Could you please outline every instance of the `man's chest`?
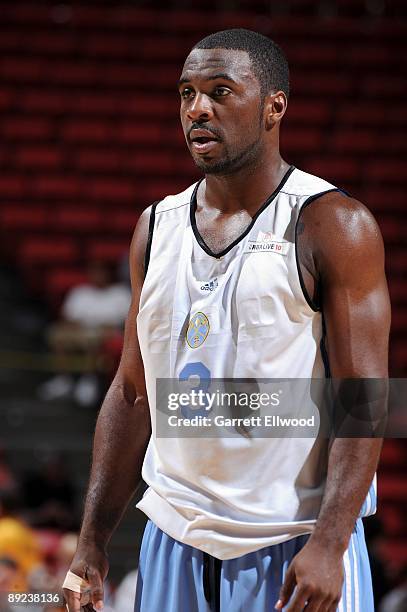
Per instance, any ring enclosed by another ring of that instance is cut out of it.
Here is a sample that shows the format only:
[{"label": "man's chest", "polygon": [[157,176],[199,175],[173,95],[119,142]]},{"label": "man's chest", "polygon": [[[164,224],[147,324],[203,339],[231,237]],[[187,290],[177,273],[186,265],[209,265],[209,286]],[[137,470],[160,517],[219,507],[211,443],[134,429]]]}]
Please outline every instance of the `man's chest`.
[{"label": "man's chest", "polygon": [[250,225],[252,221],[252,217],[245,211],[240,211],[236,213],[230,214],[201,211],[202,212],[196,214],[196,222],[198,231],[203,240],[213,253],[220,253],[241,237]]}]

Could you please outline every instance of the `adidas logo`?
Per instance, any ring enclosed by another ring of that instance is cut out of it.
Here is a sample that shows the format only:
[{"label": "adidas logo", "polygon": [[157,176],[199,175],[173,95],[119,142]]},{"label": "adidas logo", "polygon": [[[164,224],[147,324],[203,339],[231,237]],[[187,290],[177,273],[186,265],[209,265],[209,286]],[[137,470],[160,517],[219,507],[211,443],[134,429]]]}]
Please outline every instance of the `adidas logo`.
[{"label": "adidas logo", "polygon": [[199,288],[203,291],[207,291],[211,292],[215,290],[218,286],[218,282],[217,278],[214,279],[204,284]]}]

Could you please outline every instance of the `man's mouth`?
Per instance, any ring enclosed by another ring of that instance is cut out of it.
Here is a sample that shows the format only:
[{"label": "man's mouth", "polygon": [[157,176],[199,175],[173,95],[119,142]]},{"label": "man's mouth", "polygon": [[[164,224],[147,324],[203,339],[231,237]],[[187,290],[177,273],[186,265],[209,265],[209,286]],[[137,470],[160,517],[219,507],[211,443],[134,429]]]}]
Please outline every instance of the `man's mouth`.
[{"label": "man's mouth", "polygon": [[198,153],[202,154],[206,154],[211,150],[218,144],[219,140],[217,137],[208,130],[202,129],[194,129],[190,131],[189,137],[191,144],[192,150]]}]

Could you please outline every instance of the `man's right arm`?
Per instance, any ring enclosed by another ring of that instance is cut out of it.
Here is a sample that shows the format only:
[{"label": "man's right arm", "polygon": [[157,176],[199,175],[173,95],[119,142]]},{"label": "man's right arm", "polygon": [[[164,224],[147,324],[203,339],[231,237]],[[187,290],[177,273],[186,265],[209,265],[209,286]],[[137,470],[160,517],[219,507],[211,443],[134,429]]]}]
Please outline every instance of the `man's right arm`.
[{"label": "man's right arm", "polygon": [[[96,609],[101,609],[103,600],[103,582],[108,570],[106,547],[130,500],[141,481],[141,469],[151,432],[150,418],[142,360],[137,335],[136,321],[139,308],[139,300],[144,277],[144,260],[147,243],[150,209],[146,209],[141,216],[135,230],[130,249],[130,271],[132,287],[132,300],[125,327],[124,344],[120,365],[103,403],[97,421],[94,440],[92,466],[83,519],[77,550],[69,571],[90,582],[91,601]],[[80,612],[80,594],[64,588],[69,612]]]}]

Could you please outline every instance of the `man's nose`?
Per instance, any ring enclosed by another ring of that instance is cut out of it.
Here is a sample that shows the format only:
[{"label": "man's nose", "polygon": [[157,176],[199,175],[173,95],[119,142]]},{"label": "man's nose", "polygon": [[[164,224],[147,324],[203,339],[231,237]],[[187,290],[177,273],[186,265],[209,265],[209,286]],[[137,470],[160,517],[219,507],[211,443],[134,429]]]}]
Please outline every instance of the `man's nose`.
[{"label": "man's nose", "polygon": [[211,119],[213,115],[212,107],[209,99],[207,95],[197,93],[194,98],[187,110],[187,116],[189,120],[194,121],[207,121]]}]

